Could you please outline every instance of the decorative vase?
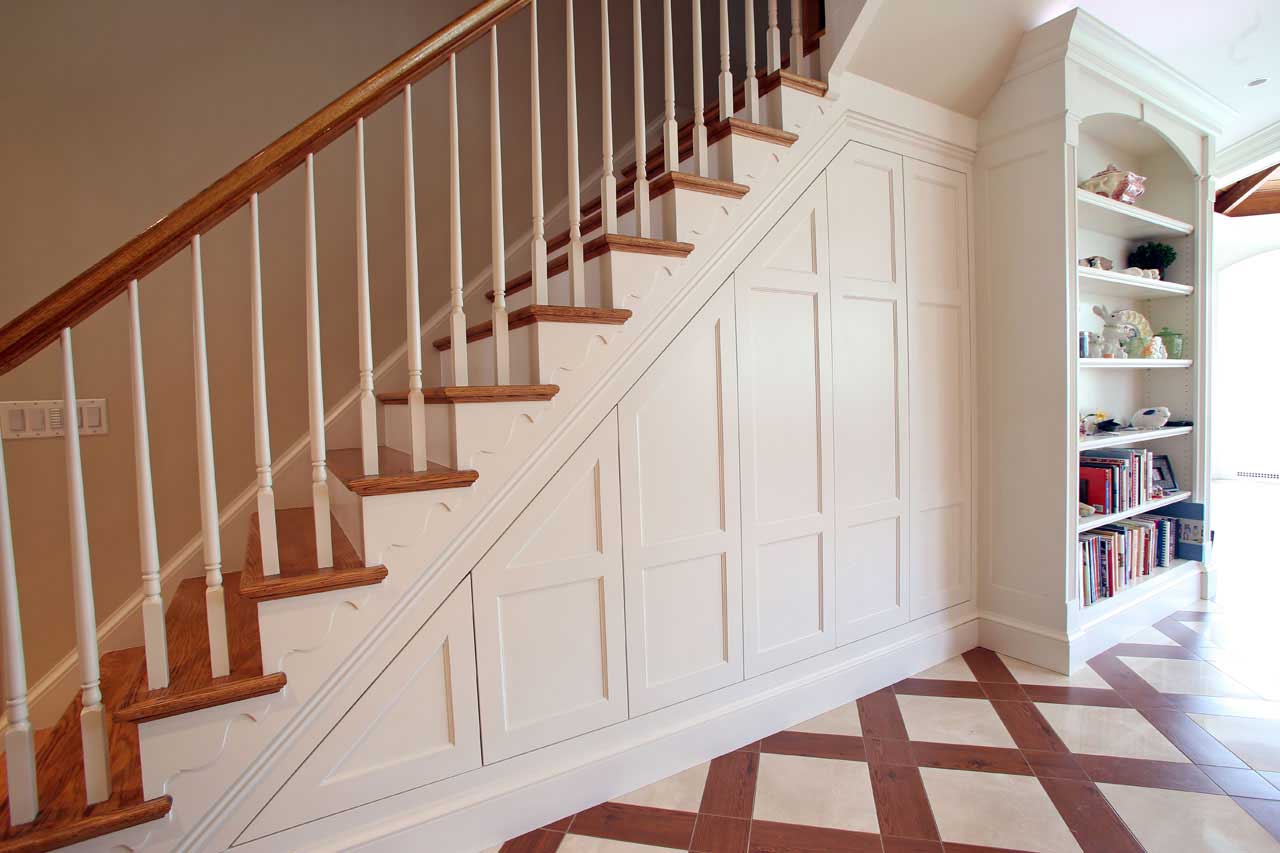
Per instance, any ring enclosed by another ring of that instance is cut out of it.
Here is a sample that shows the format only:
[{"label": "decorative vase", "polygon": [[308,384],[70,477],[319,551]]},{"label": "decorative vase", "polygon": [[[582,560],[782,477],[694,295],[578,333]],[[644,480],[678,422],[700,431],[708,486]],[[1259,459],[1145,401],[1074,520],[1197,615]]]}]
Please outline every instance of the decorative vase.
[{"label": "decorative vase", "polygon": [[1167,326],[1162,328],[1156,335],[1163,340],[1168,357],[1172,359],[1178,359],[1182,358],[1183,346],[1183,334],[1179,332],[1170,331]]}]

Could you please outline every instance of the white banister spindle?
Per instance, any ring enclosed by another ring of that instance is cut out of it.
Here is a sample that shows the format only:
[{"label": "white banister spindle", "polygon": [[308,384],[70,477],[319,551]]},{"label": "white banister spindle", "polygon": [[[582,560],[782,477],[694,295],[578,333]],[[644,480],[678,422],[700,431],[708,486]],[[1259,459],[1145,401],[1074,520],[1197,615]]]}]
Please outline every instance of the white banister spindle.
[{"label": "white banister spindle", "polygon": [[533,296],[533,304],[547,304],[549,300],[547,274],[547,244],[545,236],[545,223],[542,148],[537,6],[536,0],[532,0],[530,7],[530,36],[531,130],[532,184],[531,194],[532,208],[531,268]]},{"label": "white banister spindle", "polygon": [[745,58],[746,68],[744,82],[744,97],[747,113],[747,119],[753,123],[759,123],[759,90],[756,65],[755,0],[745,0]]},{"label": "white banister spindle", "polygon": [[792,28],[790,42],[790,71],[800,75],[804,57],[804,44],[802,10],[802,0],[791,0],[791,24]]},{"label": "white banister spindle", "polygon": [[15,826],[32,822],[39,809],[33,728],[29,718],[24,646],[22,634],[14,552],[2,442],[0,442],[0,629],[4,650],[5,696],[8,725],[4,737],[10,826]]},{"label": "white banister spindle", "polygon": [[691,0],[693,45],[692,57],[693,75],[693,142],[694,170],[697,175],[705,177],[708,173],[707,163],[708,155],[707,130],[705,124],[705,97],[704,90],[701,4],[700,0]]},{"label": "white banister spindle", "polygon": [[[406,340],[406,353],[409,385],[407,397],[411,431],[410,437],[412,464],[414,471],[424,471],[427,467],[426,415],[424,401],[422,371],[421,324],[419,302],[419,283],[412,113],[412,86],[406,85],[404,93],[403,113],[404,175],[405,281],[407,335]],[[454,350],[452,354],[455,370],[460,357],[465,370],[465,343],[462,351]]]},{"label": "white banister spindle", "polygon": [[569,270],[570,302],[572,306],[585,307],[585,270],[581,224],[580,178],[578,140],[577,95],[573,0],[566,0],[566,72],[567,88],[568,206],[570,240],[569,249]]},{"label": "white banister spindle", "polygon": [[220,536],[216,488],[204,305],[201,250],[201,237],[197,233],[191,242],[193,295],[192,304],[193,347],[195,375],[198,477],[206,594],[206,613],[212,675],[217,678],[229,674],[229,655],[221,565]]},{"label": "white banister spindle", "polygon": [[734,111],[733,100],[733,92],[734,88],[730,62],[730,36],[728,0],[720,0],[719,5],[720,70],[719,81],[719,100],[720,106],[719,117],[722,121],[732,116]]},{"label": "white banister spindle", "polygon": [[251,223],[251,346],[255,449],[255,468],[257,480],[256,500],[262,570],[264,576],[277,576],[280,571],[267,400],[264,333],[263,326],[261,249],[260,238],[259,197],[255,192],[250,199]]},{"label": "white banister spindle", "polygon": [[632,189],[638,236],[645,238],[650,237],[651,223],[649,185],[647,177],[646,122],[644,90],[644,74],[641,0],[633,0],[633,52],[635,163],[636,174]]},{"label": "white banister spindle", "polygon": [[510,358],[506,299],[504,213],[502,179],[502,165],[497,26],[490,29],[490,102],[491,160],[490,167],[491,189],[491,261],[494,297],[491,320],[495,353],[495,385],[510,384]]},{"label": "white banister spindle", "polygon": [[778,21],[778,7],[777,0],[768,0],[768,12],[766,36],[766,69],[769,74],[778,70],[781,66],[780,31]]},{"label": "white banister spindle", "polygon": [[464,306],[460,174],[460,161],[456,55],[451,54],[449,58],[449,149],[450,170],[449,177],[450,208],[449,223],[450,265],[450,326],[452,377],[454,386],[469,385],[466,331],[466,319]]},{"label": "white banister spindle", "polygon": [[374,392],[368,242],[364,118],[359,118],[356,125],[356,149],[357,153],[356,174],[356,203],[357,297],[360,421],[362,472],[367,476],[377,475],[378,471],[377,413]]},{"label": "white banister spindle", "polygon": [[105,711],[100,686],[99,655],[82,470],[79,435],[79,416],[75,386],[71,333],[69,327],[61,331],[62,366],[63,370],[66,467],[70,526],[70,544],[78,655],[80,664],[82,705],[80,721],[87,803],[91,805],[109,799],[111,792]]},{"label": "white banister spindle", "polygon": [[317,564],[318,568],[329,568],[333,566],[330,502],[328,487],[323,393],[322,352],[319,302],[314,154],[308,154],[306,160],[306,246],[305,255],[306,277],[307,350],[309,421],[311,453],[312,499],[316,546]]},{"label": "white banister spindle", "polygon": [[601,29],[602,129],[602,159],[601,195],[602,225],[605,233],[618,233],[617,199],[617,182],[614,169],[612,103],[611,60],[608,0],[600,0]]},{"label": "white banister spindle", "polygon": [[664,171],[673,172],[678,170],[680,157],[679,152],[678,125],[676,121],[674,59],[671,0],[663,0],[663,50],[664,72],[664,110],[663,133]]},{"label": "white banister spindle", "polygon": [[142,580],[142,613],[144,633],[144,649],[149,689],[153,690],[168,687],[169,673],[164,609],[159,572],[159,559],[151,464],[143,361],[138,281],[134,279],[128,287],[132,398],[133,408],[135,468],[140,557]]}]

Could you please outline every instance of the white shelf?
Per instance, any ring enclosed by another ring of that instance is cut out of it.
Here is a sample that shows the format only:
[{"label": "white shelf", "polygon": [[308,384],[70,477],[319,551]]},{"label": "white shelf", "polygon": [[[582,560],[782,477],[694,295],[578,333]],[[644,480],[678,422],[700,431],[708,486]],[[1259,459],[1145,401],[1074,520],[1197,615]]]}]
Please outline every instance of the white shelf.
[{"label": "white shelf", "polygon": [[1143,300],[1188,296],[1195,291],[1192,286],[1161,280],[1153,280],[1118,272],[1088,267],[1078,267],[1079,287],[1081,291],[1109,296],[1118,295]]},{"label": "white shelf", "polygon": [[1189,426],[1167,427],[1156,429],[1132,430],[1110,433],[1098,433],[1094,435],[1080,438],[1079,447],[1081,451],[1116,446],[1125,446],[1130,444],[1153,441],[1165,438],[1189,434],[1193,431],[1193,427]]},{"label": "white shelf", "polygon": [[1111,358],[1078,358],[1079,366],[1083,368],[1096,369],[1128,369],[1132,370],[1143,369],[1181,369],[1191,367],[1193,362],[1189,359],[1154,359],[1132,358],[1123,359]]},{"label": "white shelf", "polygon": [[1130,604],[1127,600],[1135,590],[1144,589],[1147,593],[1158,592],[1161,588],[1177,582],[1180,578],[1193,571],[1199,572],[1201,565],[1200,561],[1175,558],[1168,567],[1157,567],[1150,575],[1136,579],[1127,587],[1106,598],[1099,599],[1091,604],[1080,604],[1079,608],[1089,620],[1108,619],[1109,611],[1126,608]]},{"label": "white shelf", "polygon": [[1131,517],[1151,512],[1162,507],[1183,501],[1189,498],[1191,493],[1187,491],[1179,491],[1170,496],[1150,501],[1125,511],[1103,515],[1096,514],[1079,519],[1078,532],[1084,532]]},{"label": "white shelf", "polygon": [[1131,205],[1125,204],[1076,188],[1078,228],[1104,233],[1132,241],[1187,236],[1195,230],[1191,224]]}]

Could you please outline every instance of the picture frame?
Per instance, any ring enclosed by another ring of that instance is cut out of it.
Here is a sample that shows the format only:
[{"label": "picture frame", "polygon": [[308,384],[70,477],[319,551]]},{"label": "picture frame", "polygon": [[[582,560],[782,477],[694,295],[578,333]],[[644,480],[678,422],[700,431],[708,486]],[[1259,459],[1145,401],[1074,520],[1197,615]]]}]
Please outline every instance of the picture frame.
[{"label": "picture frame", "polygon": [[1179,490],[1174,472],[1169,456],[1164,454],[1154,454],[1152,462],[1153,470],[1153,485],[1162,489],[1166,496]]}]

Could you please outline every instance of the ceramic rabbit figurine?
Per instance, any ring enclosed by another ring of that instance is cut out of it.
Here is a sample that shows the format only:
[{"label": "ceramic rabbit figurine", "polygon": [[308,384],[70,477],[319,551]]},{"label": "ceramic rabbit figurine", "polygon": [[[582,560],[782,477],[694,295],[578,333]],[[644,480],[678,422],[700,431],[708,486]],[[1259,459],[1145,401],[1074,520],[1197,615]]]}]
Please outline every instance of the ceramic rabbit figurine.
[{"label": "ceramic rabbit figurine", "polygon": [[1101,357],[1123,359],[1129,357],[1123,346],[1124,341],[1131,337],[1131,325],[1119,322],[1114,315],[1104,305],[1094,305],[1093,312],[1103,320],[1102,343]]}]

